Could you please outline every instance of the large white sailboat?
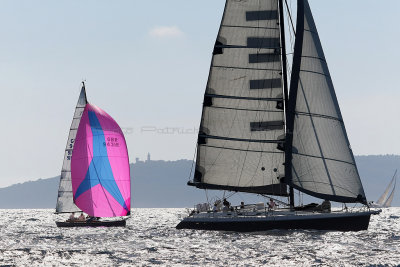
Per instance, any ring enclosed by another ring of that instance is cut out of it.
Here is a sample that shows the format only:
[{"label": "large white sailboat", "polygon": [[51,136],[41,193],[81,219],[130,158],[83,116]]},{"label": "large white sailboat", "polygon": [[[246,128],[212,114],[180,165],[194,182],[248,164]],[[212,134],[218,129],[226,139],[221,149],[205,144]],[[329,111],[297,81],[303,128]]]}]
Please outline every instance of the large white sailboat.
[{"label": "large white sailboat", "polygon": [[[220,28],[213,52],[209,77],[204,97],[203,108],[197,147],[197,154],[194,178],[189,184],[200,189],[251,193],[266,196],[288,196],[288,209],[266,209],[264,205],[239,206],[219,211],[217,204],[215,210],[210,210],[207,205],[202,205],[177,225],[177,229],[193,229],[239,231],[262,231],[272,229],[312,229],[354,231],[367,229],[371,215],[380,212],[370,210],[368,204],[347,135],[326,60],[308,1],[297,0],[297,23],[289,94],[285,33],[284,0],[227,0]],[[340,203],[360,203],[364,206],[356,212],[345,211],[334,212],[320,206],[295,207],[294,189],[314,197]]]}]

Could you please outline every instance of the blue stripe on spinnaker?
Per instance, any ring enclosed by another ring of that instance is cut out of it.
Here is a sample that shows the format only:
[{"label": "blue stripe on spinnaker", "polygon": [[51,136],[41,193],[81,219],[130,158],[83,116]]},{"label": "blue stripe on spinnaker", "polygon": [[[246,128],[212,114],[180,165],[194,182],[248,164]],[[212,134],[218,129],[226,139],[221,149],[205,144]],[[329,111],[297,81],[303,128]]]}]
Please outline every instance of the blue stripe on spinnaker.
[{"label": "blue stripe on spinnaker", "polygon": [[93,137],[93,157],[86,174],[85,179],[81,183],[78,188],[75,194],[75,199],[76,199],[85,192],[89,190],[93,187],[99,184],[114,197],[114,198],[123,208],[127,210],[127,207],[117,184],[116,183],[111,167],[108,156],[105,138],[103,130],[98,119],[94,111],[88,111],[89,119]]}]

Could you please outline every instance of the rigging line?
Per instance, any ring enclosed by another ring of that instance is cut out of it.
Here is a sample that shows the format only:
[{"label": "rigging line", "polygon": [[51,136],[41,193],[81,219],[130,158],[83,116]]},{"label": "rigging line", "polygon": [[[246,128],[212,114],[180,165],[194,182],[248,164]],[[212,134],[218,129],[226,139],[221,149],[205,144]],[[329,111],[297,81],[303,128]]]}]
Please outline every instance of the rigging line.
[{"label": "rigging line", "polygon": [[[112,212],[115,218],[116,216],[116,215],[112,207],[107,195],[103,186],[99,177],[96,166],[95,167],[95,163],[93,159],[93,156],[92,156],[92,160],[94,168],[96,172],[97,179],[98,179],[101,186],[103,192],[107,200],[108,205],[109,205]],[[87,145],[87,147],[89,150],[89,154],[92,155],[91,153],[89,145]],[[93,203],[94,205],[94,202]]]},{"label": "rigging line", "polygon": [[234,195],[240,193],[238,192],[231,192],[226,198],[228,199],[234,196]]},{"label": "rigging line", "polygon": [[189,176],[189,182],[192,176],[192,173],[194,164],[195,156],[196,158],[196,153],[198,148],[198,144],[197,143],[195,147],[195,151],[194,153],[192,162],[191,167],[190,173]]},{"label": "rigging line", "polygon": [[285,5],[286,3],[287,10],[289,17],[293,32],[294,32],[295,35],[296,33],[296,32],[293,21],[290,10],[287,0],[285,0]]}]

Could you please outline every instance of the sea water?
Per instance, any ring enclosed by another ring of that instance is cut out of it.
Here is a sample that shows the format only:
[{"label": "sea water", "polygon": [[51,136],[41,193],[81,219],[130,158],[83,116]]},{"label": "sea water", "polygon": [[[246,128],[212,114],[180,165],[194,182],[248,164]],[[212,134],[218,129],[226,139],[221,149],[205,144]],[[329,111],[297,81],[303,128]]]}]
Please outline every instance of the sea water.
[{"label": "sea water", "polygon": [[350,266],[358,265],[365,266],[394,266],[400,264],[400,208],[390,208],[383,211],[380,215],[372,216],[369,231],[351,232],[308,231],[271,231],[259,233],[239,233],[186,230],[176,230],[175,226],[188,212],[184,209],[134,209],[132,218],[128,222],[126,228],[56,228],[54,210],[0,210],[0,265],[21,266],[31,265],[36,266],[170,266],[178,265],[203,266]]}]

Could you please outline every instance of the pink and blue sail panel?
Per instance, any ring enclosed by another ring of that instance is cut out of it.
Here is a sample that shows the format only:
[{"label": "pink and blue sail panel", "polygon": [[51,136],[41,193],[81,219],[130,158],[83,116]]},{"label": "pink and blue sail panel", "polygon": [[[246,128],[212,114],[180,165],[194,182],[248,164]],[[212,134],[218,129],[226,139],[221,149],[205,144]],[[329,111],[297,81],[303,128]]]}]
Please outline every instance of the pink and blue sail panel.
[{"label": "pink and blue sail panel", "polygon": [[110,217],[125,216],[130,214],[130,200],[131,196],[129,159],[125,139],[122,131],[114,119],[101,109],[91,104],[87,104],[84,110],[79,126],[71,160],[71,176],[74,199],[74,203],[83,211],[91,216],[100,217]]}]

